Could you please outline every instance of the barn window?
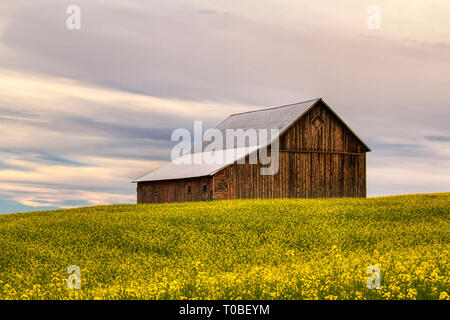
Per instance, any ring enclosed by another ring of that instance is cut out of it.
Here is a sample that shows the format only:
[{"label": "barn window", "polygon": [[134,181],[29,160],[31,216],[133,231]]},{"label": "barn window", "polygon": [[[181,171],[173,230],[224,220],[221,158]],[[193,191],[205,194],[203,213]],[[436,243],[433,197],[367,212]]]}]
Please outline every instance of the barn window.
[{"label": "barn window", "polygon": [[188,191],[188,194],[191,194],[191,186],[188,186],[188,190],[187,188]]},{"label": "barn window", "polygon": [[203,193],[206,193],[207,191],[207,185],[205,184],[203,184]]},{"label": "barn window", "polygon": [[324,122],[320,116],[316,116],[313,120],[312,123],[315,128],[318,129],[322,126]]},{"label": "barn window", "polygon": [[159,196],[159,188],[155,188],[154,192],[155,194],[155,196]]},{"label": "barn window", "polygon": [[228,188],[228,186],[227,182],[223,179],[216,179],[215,182],[215,191],[218,192],[227,192]]}]

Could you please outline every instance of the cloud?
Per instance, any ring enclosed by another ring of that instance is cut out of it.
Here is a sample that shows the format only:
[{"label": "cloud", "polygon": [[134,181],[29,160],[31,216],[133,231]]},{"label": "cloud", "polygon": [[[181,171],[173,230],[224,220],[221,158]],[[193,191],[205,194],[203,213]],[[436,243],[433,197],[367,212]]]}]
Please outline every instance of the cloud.
[{"label": "cloud", "polygon": [[450,185],[450,175],[445,173],[450,171],[450,160],[446,159],[439,160],[423,158],[408,158],[393,156],[374,160],[369,154],[368,158],[367,175],[368,186],[367,187],[369,196],[394,195],[398,194],[421,193],[448,192]]},{"label": "cloud", "polygon": [[9,199],[28,207],[70,207],[76,201],[93,205],[109,203],[132,203],[135,199],[135,185],[131,184],[131,180],[142,174],[147,170],[159,166],[161,162],[110,159],[102,158],[84,158],[83,161],[90,164],[74,166],[70,164],[49,162],[44,159],[39,162],[27,156],[25,161],[20,153],[19,155],[11,155],[7,161],[10,167],[0,169],[0,198]]},{"label": "cloud", "polygon": [[18,203],[18,202],[7,199],[2,199],[0,196],[0,214],[9,213],[22,212],[26,212],[40,210],[52,210],[60,208],[58,207],[51,207],[53,206],[45,207],[41,207],[37,208],[32,206],[28,206]]},{"label": "cloud", "polygon": [[[283,104],[318,96],[339,98],[340,93],[352,92],[356,104],[361,102],[363,97],[373,98],[382,82],[386,100],[398,94],[398,84],[401,80],[405,89],[417,85],[414,79],[431,77],[449,80],[448,75],[431,72],[440,68],[431,62],[438,57],[448,67],[448,50],[430,49],[419,46],[412,47],[399,40],[406,37],[392,13],[386,19],[386,26],[395,23],[395,29],[384,28],[376,35],[385,41],[360,38],[358,34],[373,35],[365,26],[366,7],[358,1],[341,6],[327,0],[328,6],[283,1],[274,8],[271,1],[216,3],[210,1],[186,2],[183,6],[165,1],[153,1],[151,7],[139,1],[106,3],[91,0],[79,2],[83,15],[82,30],[72,32],[65,27],[67,1],[43,1],[38,4],[22,3],[14,13],[10,15],[2,33],[2,41],[10,51],[4,59],[9,63],[5,67],[74,79],[123,91],[137,92],[157,97],[199,101],[203,99],[226,102],[235,101],[240,103],[264,105]],[[408,26],[421,34],[423,27],[414,16],[415,10],[402,8],[402,12],[408,12]],[[199,11],[211,12],[226,11],[229,15],[191,15]],[[442,91],[424,81],[421,85],[426,87],[430,94]],[[449,35],[444,32],[428,32],[426,37],[442,33],[441,40]],[[410,39],[424,43],[424,36]],[[403,6],[384,3],[393,9]],[[434,21],[442,23],[446,22],[440,17]]]},{"label": "cloud", "polygon": [[448,142],[450,141],[450,136],[442,136],[438,135],[436,136],[425,136],[425,140],[426,139],[430,141]]},{"label": "cloud", "polygon": [[[215,102],[196,102],[173,99],[169,100],[138,94],[91,86],[61,78],[49,77],[0,70],[0,103],[7,112],[0,113],[0,148],[25,152],[47,153],[56,156],[61,152],[72,156],[78,154],[99,156],[104,155],[127,156],[133,159],[147,157],[150,152],[158,159],[168,158],[170,147],[171,131],[176,128],[191,128],[194,120],[205,119],[205,127],[213,127],[231,111],[249,110],[249,106],[234,104],[223,105]],[[26,97],[22,92],[27,92]]]},{"label": "cloud", "polygon": [[213,10],[203,9],[205,10],[200,10],[196,11],[196,14],[207,15],[214,14],[212,15],[219,14],[226,14],[226,12],[224,12],[217,10]]}]

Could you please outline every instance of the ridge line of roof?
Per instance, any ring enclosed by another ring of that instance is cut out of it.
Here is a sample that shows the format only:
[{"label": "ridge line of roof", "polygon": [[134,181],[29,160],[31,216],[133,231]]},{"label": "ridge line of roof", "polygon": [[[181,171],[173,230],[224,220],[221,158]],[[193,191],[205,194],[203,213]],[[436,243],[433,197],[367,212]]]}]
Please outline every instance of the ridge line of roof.
[{"label": "ridge line of roof", "polygon": [[255,110],[243,112],[238,113],[230,114],[227,119],[232,116],[237,115],[245,114],[248,113],[259,112],[263,111],[276,109],[280,108],[287,107],[299,104],[301,104],[309,102],[321,100],[323,98],[314,98],[316,99],[312,99],[295,103],[279,106],[266,108],[263,108]]}]

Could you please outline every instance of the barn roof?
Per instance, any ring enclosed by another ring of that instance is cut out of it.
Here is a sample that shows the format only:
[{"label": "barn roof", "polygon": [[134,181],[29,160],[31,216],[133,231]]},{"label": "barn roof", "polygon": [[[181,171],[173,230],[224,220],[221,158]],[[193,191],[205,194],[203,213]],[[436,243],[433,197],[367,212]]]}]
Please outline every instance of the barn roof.
[{"label": "barn roof", "polygon": [[216,127],[223,132],[227,129],[235,129],[240,128],[244,130],[253,128],[256,129],[277,129],[281,132],[285,131],[297,118],[320,99],[316,99],[288,105],[278,107],[261,109],[257,110],[234,114],[231,115]]},{"label": "barn roof", "polygon": [[[219,155],[219,151],[215,151],[196,153],[185,155],[179,158],[180,162],[178,165],[173,161],[169,162],[139,179],[132,182],[155,181],[191,178],[212,175],[258,149],[262,146],[252,146],[254,147],[239,148],[222,150],[224,151]],[[195,157],[200,156],[203,160],[204,155],[208,154],[209,152],[213,159],[217,159],[216,163],[209,164],[205,163],[199,164],[195,164]]]},{"label": "barn roof", "polygon": [[[250,129],[268,129],[268,139],[266,143],[258,146],[247,146],[251,148],[240,148],[235,144],[232,149],[226,149],[228,155],[232,153],[240,155],[243,149],[247,150],[245,156],[265,145],[269,145],[276,137],[270,136],[270,129],[279,129],[279,135],[283,134],[291,125],[318,102],[322,101],[330,110],[352,133],[362,144],[368,151],[372,151],[351,129],[321,98],[315,99],[283,106],[256,110],[231,115],[215,128],[222,132],[224,137],[226,129],[241,129],[245,130]],[[222,165],[214,164],[210,165],[206,164],[177,164],[170,162],[142,177],[133,182],[167,180],[198,177],[212,175],[235,162],[240,158],[231,158],[230,161],[225,161]],[[203,143],[203,149],[209,142],[207,141]],[[185,157],[192,157],[193,155],[183,156]]]}]

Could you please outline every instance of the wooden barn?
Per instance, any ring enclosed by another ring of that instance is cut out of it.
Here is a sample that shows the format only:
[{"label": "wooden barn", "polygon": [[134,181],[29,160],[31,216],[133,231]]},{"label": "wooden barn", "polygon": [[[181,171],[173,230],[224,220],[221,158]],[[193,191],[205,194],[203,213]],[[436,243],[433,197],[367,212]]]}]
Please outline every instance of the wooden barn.
[{"label": "wooden barn", "polygon": [[[321,98],[290,105],[247,112],[231,115],[216,128],[222,131],[229,129],[237,129],[262,128],[279,130],[279,171],[273,175],[260,175],[260,168],[264,166],[259,162],[252,164],[247,161],[243,164],[237,162],[237,157],[223,164],[175,164],[171,162],[136,180],[137,184],[137,203],[152,203],[198,201],[230,199],[265,198],[317,198],[340,197],[366,197],[366,154],[370,149]],[[247,160],[251,151],[250,147],[244,155]],[[270,151],[270,141],[266,146]]]}]

